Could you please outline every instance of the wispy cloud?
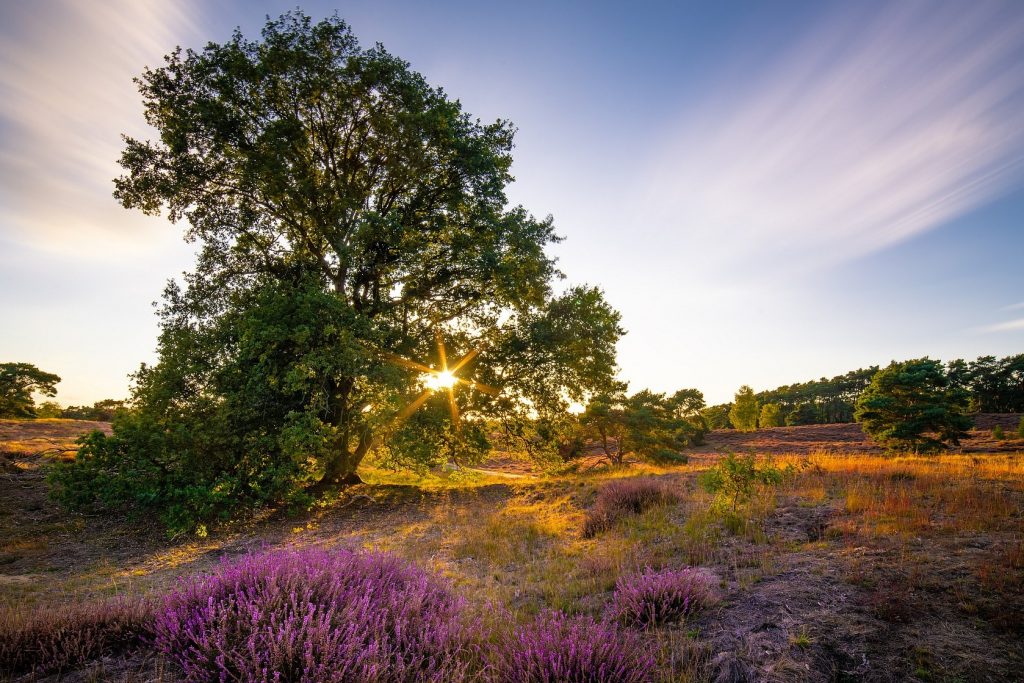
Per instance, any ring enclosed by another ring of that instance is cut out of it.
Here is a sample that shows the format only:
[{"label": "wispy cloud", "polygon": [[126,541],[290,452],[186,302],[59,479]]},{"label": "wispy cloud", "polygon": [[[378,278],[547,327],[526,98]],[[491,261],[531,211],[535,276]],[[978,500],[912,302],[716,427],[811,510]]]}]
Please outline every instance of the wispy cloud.
[{"label": "wispy cloud", "polygon": [[984,333],[997,333],[1024,330],[1024,317],[1016,319],[978,328],[978,331]]},{"label": "wispy cloud", "polygon": [[104,2],[77,2],[73,0],[40,0],[32,2],[4,3],[0,12],[0,217],[0,236],[4,241],[61,251],[116,253],[119,246],[138,246],[153,239],[154,223],[120,208],[110,196],[123,132],[144,133],[140,100],[131,79],[147,65],[155,65],[192,30],[183,2],[167,0],[115,0]]},{"label": "wispy cloud", "polygon": [[714,98],[687,115],[667,139],[662,156],[645,182],[646,206],[655,207],[638,217],[641,230],[675,230],[680,247],[692,244],[709,251],[708,260],[740,252],[787,267],[800,263],[831,263],[869,253],[938,226],[990,201],[1020,180],[1024,154],[1024,15],[1016,3],[893,3],[874,13],[852,8],[819,23],[795,46],[766,68],[752,64],[740,83],[724,79]]}]

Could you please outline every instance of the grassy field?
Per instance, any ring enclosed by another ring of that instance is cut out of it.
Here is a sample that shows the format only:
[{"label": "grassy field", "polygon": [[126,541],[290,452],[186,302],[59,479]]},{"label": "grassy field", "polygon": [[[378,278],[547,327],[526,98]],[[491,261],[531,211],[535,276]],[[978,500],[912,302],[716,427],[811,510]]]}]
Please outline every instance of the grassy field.
[{"label": "grassy field", "polygon": [[[467,599],[481,607],[493,600],[521,619],[547,609],[601,616],[618,579],[646,569],[702,567],[714,578],[715,604],[676,623],[643,631],[659,662],[660,681],[743,680],[802,681],[869,680],[968,681],[1021,680],[1024,669],[1024,453],[1024,441],[1000,442],[1001,452],[902,457],[835,449],[848,426],[787,428],[800,445],[774,456],[774,463],[793,472],[777,485],[763,486],[733,513],[698,484],[699,473],[717,464],[733,433],[716,433],[688,464],[664,468],[636,463],[622,469],[592,468],[581,474],[543,475],[499,464],[454,476],[411,477],[370,469],[363,476],[373,483],[352,489],[302,515],[266,514],[202,538],[168,540],[157,527],[66,515],[48,501],[40,468],[51,457],[69,457],[72,435],[97,424],[54,421],[0,423],[0,604],[9,617],[56,604],[165,590],[180,577],[212,568],[220,559],[269,548],[352,547],[389,551],[448,578]],[[610,481],[648,480],[671,494],[639,514],[628,514],[594,534],[584,534],[585,521]],[[143,652],[112,661],[91,663],[67,680],[174,680],[174,670]],[[767,429],[760,438],[779,439]]]}]

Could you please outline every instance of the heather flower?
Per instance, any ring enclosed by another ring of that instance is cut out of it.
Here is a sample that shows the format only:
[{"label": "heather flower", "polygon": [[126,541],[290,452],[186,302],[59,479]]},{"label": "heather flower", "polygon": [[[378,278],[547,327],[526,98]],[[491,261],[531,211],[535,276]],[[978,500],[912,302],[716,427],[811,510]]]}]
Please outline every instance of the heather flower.
[{"label": "heather flower", "polygon": [[152,615],[152,606],[148,601],[123,598],[110,600],[50,607],[29,612],[7,609],[0,612],[0,673],[46,675],[65,671],[80,663],[104,656],[111,656],[143,643],[148,634]]},{"label": "heather flower", "polygon": [[639,514],[655,506],[672,504],[678,502],[679,495],[666,484],[649,478],[615,480],[607,483],[599,490],[596,501],[588,512],[584,522],[583,535],[589,538],[612,527],[620,519],[631,514]]},{"label": "heather flower", "polygon": [[609,616],[615,621],[627,626],[650,627],[683,620],[692,614],[713,604],[716,600],[713,588],[714,578],[703,570],[691,568],[657,571],[647,570],[641,573],[622,576],[618,579],[613,600],[609,608]]},{"label": "heather flower", "polygon": [[390,555],[339,550],[303,550],[252,555],[222,565],[212,576],[196,579],[168,597],[155,625],[155,647],[179,665],[187,681],[206,681],[390,683],[464,680],[468,663],[475,654],[462,600],[454,596],[443,582]]},{"label": "heather flower", "polygon": [[492,679],[497,683],[642,683],[652,680],[655,669],[655,660],[647,651],[636,634],[620,631],[611,623],[597,622],[588,617],[568,617],[559,612],[549,612],[518,628],[495,648],[492,654]]}]

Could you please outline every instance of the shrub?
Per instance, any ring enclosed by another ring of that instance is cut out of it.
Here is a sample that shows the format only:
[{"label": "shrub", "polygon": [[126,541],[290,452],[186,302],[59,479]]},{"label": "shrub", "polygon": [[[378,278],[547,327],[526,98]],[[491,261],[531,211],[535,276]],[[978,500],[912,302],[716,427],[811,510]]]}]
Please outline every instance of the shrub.
[{"label": "shrub", "polygon": [[748,502],[759,485],[773,486],[779,484],[793,468],[789,466],[786,470],[781,470],[769,460],[765,460],[759,468],[754,454],[740,456],[730,453],[714,467],[701,474],[698,482],[708,492],[716,494],[716,505],[729,507],[734,512],[738,505]]},{"label": "shrub", "polygon": [[1018,438],[1024,438],[1024,416],[1022,416],[1018,424],[1016,431]]},{"label": "shrub", "polygon": [[292,681],[366,683],[463,680],[477,649],[471,645],[470,629],[462,600],[451,594],[447,586],[424,572],[389,555],[338,550],[306,550],[250,555],[236,562],[224,564],[211,576],[196,579],[168,597],[155,623],[155,642],[158,650],[180,666],[187,681],[235,680],[288,682]]},{"label": "shrub", "polygon": [[149,602],[119,598],[102,602],[77,604],[48,609],[36,609],[30,613],[14,610],[0,611],[0,672],[15,674],[31,673],[38,676],[59,673],[85,661],[116,654],[142,642],[147,638],[152,617],[152,608]]},{"label": "shrub", "polygon": [[992,435],[994,439],[1000,441],[1005,440],[1006,436],[1005,432],[1001,425],[996,425],[992,431]]},{"label": "shrub", "polygon": [[511,636],[502,642],[492,652],[491,679],[497,683],[642,683],[652,680],[655,668],[655,661],[636,635],[618,630],[612,623],[597,622],[587,617],[570,618],[559,612],[541,614],[533,621],[516,629]]},{"label": "shrub", "polygon": [[623,576],[618,579],[612,604],[609,609],[610,615],[614,620],[628,626],[647,627],[656,626],[683,620],[691,614],[707,607],[715,601],[712,577],[704,571],[692,568],[657,571],[648,570],[643,573]]},{"label": "shrub", "polygon": [[610,528],[620,519],[631,514],[639,514],[654,506],[674,504],[679,501],[679,496],[666,483],[647,478],[613,480],[603,486],[599,491],[595,502],[585,517],[583,532],[584,537],[591,537]]}]

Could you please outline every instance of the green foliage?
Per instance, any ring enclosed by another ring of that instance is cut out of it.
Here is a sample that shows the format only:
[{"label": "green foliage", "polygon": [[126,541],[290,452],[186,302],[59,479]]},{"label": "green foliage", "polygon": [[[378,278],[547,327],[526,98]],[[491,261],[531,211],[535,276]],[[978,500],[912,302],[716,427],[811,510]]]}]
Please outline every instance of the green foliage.
[{"label": "green foliage", "polygon": [[701,415],[704,419],[709,430],[718,429],[726,429],[734,427],[729,420],[729,415],[732,404],[720,404],[708,407],[701,411]]},{"label": "green foliage", "polygon": [[[138,81],[149,124],[160,134],[156,142],[127,138],[115,194],[125,207],[189,222],[185,237],[201,244],[195,271],[165,289],[157,363],[136,373],[131,412],[115,417],[112,436],[87,440],[75,464],[59,467],[52,476],[58,497],[73,506],[155,511],[174,529],[227,517],[235,507],[302,500],[311,487],[358,482],[357,468],[371,448],[392,465],[424,467],[443,461],[471,462],[487,450],[490,423],[540,458],[558,451],[569,425],[568,404],[609,386],[615,371],[615,345],[622,333],[618,316],[598,289],[580,285],[555,296],[550,285],[560,274],[544,248],[558,240],[550,218],[537,221],[522,208],[506,206],[514,127],[504,120],[484,125],[381,46],[362,50],[346,24],[335,17],[316,24],[298,11],[268,21],[258,42],[236,33],[228,42],[169,54],[163,67],[146,70]],[[425,392],[418,372],[392,362],[395,356],[438,367],[437,332],[441,331],[451,360],[478,352],[457,376],[501,389],[497,397],[462,384],[451,394],[462,425],[455,424],[447,392]],[[409,415],[402,410],[419,399],[423,406]]]},{"label": "green foliage", "polygon": [[62,410],[60,417],[70,419],[111,422],[120,413],[128,409],[127,402],[122,400],[105,399],[96,402],[91,406],[70,406]]},{"label": "green foliage", "polygon": [[45,418],[50,419],[63,417],[64,410],[58,402],[52,401],[45,401],[35,408],[35,416],[38,418]]},{"label": "green foliage", "polygon": [[756,431],[759,410],[758,401],[751,387],[743,385],[736,393],[729,415],[729,420],[738,431]]},{"label": "green foliage", "polygon": [[966,390],[971,394],[971,411],[1002,413],[1024,412],[1024,353],[998,359],[993,356],[982,356],[969,363],[959,359],[947,363],[947,373],[952,386]]},{"label": "green foliage", "polygon": [[707,430],[701,411],[704,407],[703,395],[695,389],[683,389],[670,396],[645,390],[628,397],[624,393],[624,385],[616,385],[614,391],[602,393],[592,398],[579,421],[591,436],[599,441],[608,459],[614,464],[621,464],[626,453],[631,452],[649,459],[665,461],[686,461],[679,452],[684,448],[702,443]]},{"label": "green foliage", "polygon": [[969,397],[967,391],[950,383],[941,363],[927,358],[893,363],[876,374],[857,402],[856,417],[867,434],[890,449],[928,452],[942,449],[950,445],[959,445],[959,439],[966,434],[972,422],[963,412],[967,409]]},{"label": "green foliage", "polygon": [[699,475],[700,486],[710,493],[716,494],[715,504],[735,512],[738,506],[749,502],[759,486],[775,486],[782,482],[788,472],[779,468],[769,459],[765,460],[759,465],[755,455],[740,456],[730,453],[715,466]]},{"label": "green foliage", "polygon": [[992,431],[993,438],[1000,441],[1005,440],[1006,436],[1005,432],[1000,425],[996,425]]},{"label": "green foliage", "polygon": [[59,376],[41,370],[34,365],[26,363],[0,363],[0,417],[31,418],[36,416],[36,412],[33,394],[37,393],[49,397],[56,396],[56,384],[61,381]]},{"label": "green foliage", "polygon": [[783,426],[785,422],[780,405],[775,403],[766,403],[761,406],[761,410],[758,422],[760,427],[776,427]]},{"label": "green foliage", "polygon": [[1016,431],[1018,437],[1024,439],[1024,416],[1022,416],[1018,424]]},{"label": "green foliage", "polygon": [[816,424],[820,423],[818,411],[814,405],[809,403],[799,403],[793,410],[786,414],[785,419],[786,426],[799,426]]},{"label": "green foliage", "polygon": [[787,425],[798,425],[853,422],[854,405],[857,398],[868,385],[872,377],[878,370],[877,365],[851,371],[843,375],[787,385],[768,391],[758,392],[757,397],[761,404],[770,403],[779,403]]},{"label": "green foliage", "polygon": [[[788,425],[843,423],[853,421],[856,400],[878,370],[878,365],[851,371],[843,375],[787,385],[756,394],[760,403],[779,403]],[[1024,353],[999,359],[992,356],[983,356],[973,361],[955,360],[947,364],[947,374],[951,385],[968,391],[971,397],[970,410],[974,412],[1024,412]]]}]

